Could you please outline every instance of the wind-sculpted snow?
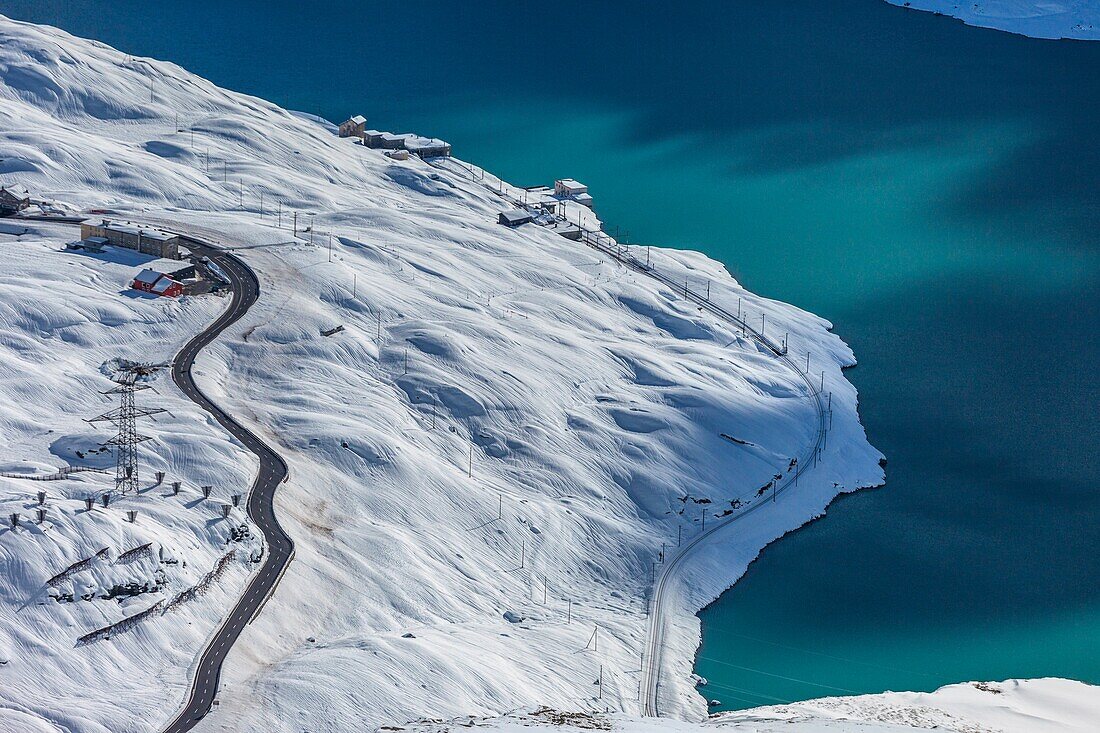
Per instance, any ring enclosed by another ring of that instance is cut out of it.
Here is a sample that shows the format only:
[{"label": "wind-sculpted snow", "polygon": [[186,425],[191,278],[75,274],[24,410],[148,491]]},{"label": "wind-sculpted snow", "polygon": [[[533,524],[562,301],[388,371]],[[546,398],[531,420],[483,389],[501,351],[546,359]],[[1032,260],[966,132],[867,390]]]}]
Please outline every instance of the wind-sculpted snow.
[{"label": "wind-sculpted snow", "polygon": [[[76,472],[57,480],[40,482],[0,476],[0,575],[0,730],[25,731],[49,725],[76,731],[154,730],[184,693],[186,668],[249,571],[243,560],[228,568],[223,586],[170,618],[159,615],[160,603],[195,583],[224,551],[230,525],[243,521],[239,509],[223,520],[221,510],[233,489],[246,487],[251,466],[245,454],[174,389],[164,375],[152,379],[137,401],[169,410],[154,421],[143,420],[140,429],[155,438],[140,449],[142,492],[87,511],[83,498],[113,490],[114,458],[99,445],[111,435],[110,426],[94,427],[83,422],[118,405],[102,392],[115,385],[106,378],[123,359],[162,362],[224,306],[221,298],[173,300],[131,297],[126,285],[139,267],[132,252],[95,255],[63,251],[76,229],[26,221],[0,235],[0,472],[48,476],[65,464],[107,468],[105,472]],[[77,639],[137,615],[127,632],[81,646]],[[38,491],[45,491],[46,520],[37,522]],[[211,501],[202,501],[201,485],[215,486]],[[10,513],[20,513],[20,527],[9,527]],[[166,471],[166,482],[156,486],[155,471]],[[181,494],[173,495],[170,483],[182,481]],[[136,522],[127,521],[127,510],[137,510]],[[138,617],[148,607],[159,611]]]},{"label": "wind-sculpted snow", "polygon": [[[116,216],[172,227],[234,246],[260,277],[261,300],[196,360],[195,379],[208,396],[262,435],[290,464],[290,482],[276,494],[276,511],[296,543],[296,556],[274,595],[229,655],[217,708],[199,730],[356,730],[423,717],[493,714],[533,705],[637,711],[639,665],[652,567],[663,549],[736,504],[758,501],[756,490],[815,441],[816,413],[800,377],[730,323],[707,314],[669,288],[532,223],[513,231],[495,222],[509,204],[455,163],[400,162],[336,136],[332,126],[214,86],[168,63],[136,58],[47,29],[0,20],[0,159],[29,161],[17,180],[59,210],[112,209]],[[0,561],[17,582],[4,594],[0,646],[15,684],[0,685],[2,705],[76,731],[154,731],[182,700],[190,666],[240,583],[248,553],[239,551],[234,573],[177,611],[147,618],[125,635],[74,649],[73,638],[129,614],[100,602],[27,604],[50,575],[107,544],[121,551],[151,540],[189,563],[172,578],[172,595],[196,583],[226,551],[224,530],[193,489],[211,483],[224,494],[247,487],[252,463],[213,422],[165,384],[149,397],[172,412],[144,428],[158,438],[143,449],[143,462],[185,482],[191,493],[182,499],[163,486],[126,502],[141,512],[133,525],[108,510],[83,516],[79,496],[96,477],[73,478],[49,534],[29,529],[0,534]],[[57,434],[84,435],[81,419],[106,410],[99,364],[116,357],[162,361],[223,305],[213,296],[172,301],[131,297],[125,286],[138,262],[59,252],[70,231],[31,224],[31,234],[0,233],[1,426],[15,436],[6,466],[45,469]],[[695,611],[737,579],[764,545],[823,512],[836,493],[881,483],[884,475],[857,419],[855,390],[840,373],[855,357],[822,319],[742,290],[721,265],[697,253],[653,249],[652,261],[676,283],[687,281],[727,308],[766,318],[769,336],[787,334],[794,357],[810,356],[833,398],[832,432],[820,466],[766,511],[685,563],[662,680],[674,714],[702,718],[706,703],[691,689],[691,657],[699,638]],[[4,506],[28,501],[25,487],[2,482]],[[602,699],[592,684],[603,667]]]}]

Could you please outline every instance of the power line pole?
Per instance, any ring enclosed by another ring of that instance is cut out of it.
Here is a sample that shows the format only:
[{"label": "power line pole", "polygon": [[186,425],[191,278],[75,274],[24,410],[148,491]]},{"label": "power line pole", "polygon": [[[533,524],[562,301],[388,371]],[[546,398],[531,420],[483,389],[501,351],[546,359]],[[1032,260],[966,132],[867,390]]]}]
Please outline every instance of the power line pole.
[{"label": "power line pole", "polygon": [[136,418],[151,416],[165,411],[158,408],[140,408],[136,406],[134,396],[136,391],[149,389],[148,385],[136,381],[141,373],[148,373],[139,368],[130,368],[112,380],[118,385],[103,394],[120,395],[120,407],[98,416],[87,422],[109,422],[117,427],[117,434],[104,444],[116,446],[116,476],[115,481],[116,491],[124,494],[138,490],[137,444],[152,438],[138,433],[136,429]]}]

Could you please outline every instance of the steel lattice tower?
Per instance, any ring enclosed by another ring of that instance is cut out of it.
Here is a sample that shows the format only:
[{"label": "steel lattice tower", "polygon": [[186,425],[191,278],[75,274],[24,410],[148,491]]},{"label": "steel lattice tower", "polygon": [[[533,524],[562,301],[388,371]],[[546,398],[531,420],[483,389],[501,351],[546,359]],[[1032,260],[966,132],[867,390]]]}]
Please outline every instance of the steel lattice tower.
[{"label": "steel lattice tower", "polygon": [[116,446],[116,473],[115,484],[116,490],[124,494],[138,489],[137,445],[151,438],[138,433],[136,427],[136,418],[150,416],[165,411],[157,408],[138,408],[135,403],[135,392],[148,389],[150,386],[137,381],[138,376],[152,371],[147,367],[130,367],[112,380],[118,385],[103,394],[120,396],[120,407],[90,420],[88,422],[109,421],[117,427],[117,434],[104,444]]}]

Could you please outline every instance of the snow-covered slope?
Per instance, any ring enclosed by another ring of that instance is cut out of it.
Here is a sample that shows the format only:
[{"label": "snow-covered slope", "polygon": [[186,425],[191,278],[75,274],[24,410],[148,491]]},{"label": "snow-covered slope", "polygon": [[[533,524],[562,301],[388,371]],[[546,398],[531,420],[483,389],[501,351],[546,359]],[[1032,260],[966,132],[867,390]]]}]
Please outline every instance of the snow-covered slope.
[{"label": "snow-covered slope", "polygon": [[1060,39],[1100,40],[1100,3],[1096,0],[979,0],[968,2],[956,2],[952,0],[886,0],[895,5],[939,13],[957,18],[970,25],[1007,31],[1038,38]]},{"label": "snow-covered slope", "polygon": [[750,731],[754,733],[899,733],[934,730],[962,733],[1087,733],[1095,730],[1095,723],[1100,717],[1100,688],[1058,678],[950,685],[930,693],[895,693],[814,700],[797,704],[753,709],[716,716],[701,724],[649,718],[641,720],[620,715],[570,715],[551,710],[542,710],[490,720],[467,719],[442,723],[421,722],[408,728],[416,733],[465,730],[470,728],[505,733],[521,733],[552,725],[564,731],[602,729],[625,733],[705,733],[709,731]]},{"label": "snow-covered slope", "polygon": [[[75,234],[71,227],[3,219],[0,226],[0,472],[0,506],[5,521],[0,534],[0,730],[32,730],[29,720],[46,720],[69,731],[150,730],[186,690],[185,671],[224,610],[242,587],[251,553],[260,550],[257,538],[226,542],[245,519],[239,508],[222,517],[232,495],[246,491],[253,467],[248,454],[177,391],[163,373],[138,395],[138,404],[168,410],[139,426],[156,440],[141,447],[141,492],[87,511],[83,498],[113,490],[114,459],[98,445],[112,435],[112,427],[83,422],[117,406],[117,398],[100,394],[115,385],[108,379],[118,359],[162,362],[224,306],[216,296],[178,301],[141,296],[127,288],[139,267],[157,264],[126,249],[96,255],[62,251]],[[196,585],[231,551],[235,553],[226,571],[197,598],[158,613],[129,632],[81,646],[79,637],[171,600]],[[103,467],[107,473],[83,472],[62,480],[34,481],[10,475],[49,475],[66,465]],[[46,581],[85,558],[91,561],[51,584]],[[38,491],[45,491],[45,521],[37,522]],[[145,592],[103,597],[135,583]],[[19,527],[11,528],[8,516],[20,513]],[[208,500],[200,492],[204,485],[214,486]],[[151,707],[134,705],[139,698],[149,699]],[[167,474],[158,486],[155,471]],[[139,512],[129,523],[128,510]]]},{"label": "snow-covered slope", "polygon": [[[218,706],[199,729],[245,731],[356,730],[423,717],[495,714],[542,704],[562,709],[638,710],[639,665],[652,567],[663,549],[738,505],[769,500],[757,491],[813,441],[816,415],[799,377],[754,342],[667,287],[536,225],[507,230],[495,223],[506,202],[460,163],[399,162],[335,136],[333,126],[215,86],[168,63],[136,58],[56,31],[0,19],[0,177],[74,209],[108,208],[142,221],[192,231],[233,246],[261,277],[261,300],[197,361],[196,378],[211,397],[255,428],[286,456],[292,475],[277,497],[277,511],[297,543],[297,555],[274,596],[229,656]],[[62,483],[66,496],[47,528],[0,533],[2,572],[17,581],[0,598],[0,729],[154,731],[182,701],[189,667],[248,567],[242,560],[214,591],[181,611],[156,615],[127,635],[79,647],[72,640],[107,603],[37,605],[52,572],[102,544],[112,546],[98,573],[117,573],[115,554],[140,539],[189,553],[188,573],[208,569],[224,551],[224,531],[202,503],[149,494],[129,499],[142,515],[134,525],[68,510],[97,475]],[[219,310],[213,296],[175,304],[131,299],[121,290],[136,263],[59,252],[72,230],[7,221],[0,236],[0,313],[6,313],[0,355],[11,379],[0,380],[6,464],[49,465],[55,440],[41,426],[66,435],[65,450],[88,432],[79,419],[107,408],[94,393],[99,368],[110,357],[163,359]],[[855,362],[850,350],[815,315],[747,293],[718,264],[696,253],[654,249],[651,261],[666,274],[789,339],[791,354],[821,376],[833,408],[829,440],[819,465],[792,490],[687,561],[674,596],[661,709],[701,720],[706,704],[692,689],[691,660],[699,638],[695,611],[738,578],[762,546],[822,512],[836,493],[882,482],[880,456],[866,441],[842,368]],[[247,486],[251,459],[164,383],[157,396],[172,416],[153,425],[144,460],[193,486],[212,483],[226,493]],[[5,512],[30,500],[24,483],[2,483]],[[177,573],[169,581],[183,588],[197,579]],[[603,670],[602,697],[592,683]]]}]

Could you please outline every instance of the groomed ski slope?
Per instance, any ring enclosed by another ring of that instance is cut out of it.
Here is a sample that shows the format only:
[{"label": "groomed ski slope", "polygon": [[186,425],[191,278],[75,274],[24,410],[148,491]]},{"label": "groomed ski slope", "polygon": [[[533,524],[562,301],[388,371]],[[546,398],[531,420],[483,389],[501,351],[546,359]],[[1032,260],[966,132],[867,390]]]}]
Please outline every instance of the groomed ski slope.
[{"label": "groomed ski slope", "polygon": [[[195,375],[204,392],[286,455],[292,479],[277,495],[276,512],[296,542],[296,557],[271,601],[228,657],[218,707],[197,730],[355,730],[427,717],[490,715],[533,706],[638,712],[639,671],[651,567],[662,547],[738,502],[764,501],[756,492],[813,438],[814,412],[797,377],[756,344],[665,287],[537,226],[508,230],[494,223],[504,204],[498,195],[454,169],[393,160],[335,136],[333,125],[216,87],[168,63],[135,58],[52,29],[0,20],[0,178],[54,199],[59,210],[97,209],[231,243],[261,278],[261,300],[197,360]],[[74,648],[72,618],[51,601],[28,614],[24,603],[77,549],[104,539],[76,522],[59,521],[45,532],[0,535],[0,562],[16,583],[2,601],[0,729],[151,731],[166,723],[183,700],[190,666],[243,581],[244,566],[184,615],[163,614],[120,638]],[[100,379],[38,405],[34,420],[22,420],[28,395],[55,390],[75,373],[95,374],[106,358],[146,353],[143,338],[152,335],[162,359],[219,311],[211,297],[155,304],[145,323],[136,323],[120,263],[57,252],[73,234],[35,225],[0,236],[0,273],[31,267],[15,284],[52,277],[39,322],[10,319],[1,352],[21,379],[0,382],[15,451],[38,467],[54,460],[38,423],[73,433],[99,402]],[[821,318],[744,291],[719,264],[691,251],[653,250],[653,263],[678,281],[709,285],[712,300],[789,335],[791,355],[810,358],[832,396],[832,431],[821,464],[744,528],[685,561],[671,604],[663,679],[666,714],[700,720],[706,704],[692,689],[691,662],[699,632],[694,612],[736,580],[764,545],[823,512],[836,493],[882,483],[881,456],[867,443],[843,369],[854,356]],[[143,460],[193,483],[246,488],[254,468],[245,452],[167,386],[159,394],[180,422],[152,425]],[[133,498],[145,512],[164,515],[154,540],[187,548],[204,568],[222,551],[222,537],[194,509],[151,498]],[[67,290],[54,258],[80,263],[94,287]],[[49,319],[82,310],[111,311],[132,336],[89,317],[58,325]],[[69,368],[30,369],[17,361],[25,340],[44,363],[64,359]],[[24,483],[1,482],[4,511],[29,498]],[[19,314],[26,295],[7,282],[0,303]],[[83,478],[57,487],[77,498]],[[602,698],[592,684],[603,666]]]}]

